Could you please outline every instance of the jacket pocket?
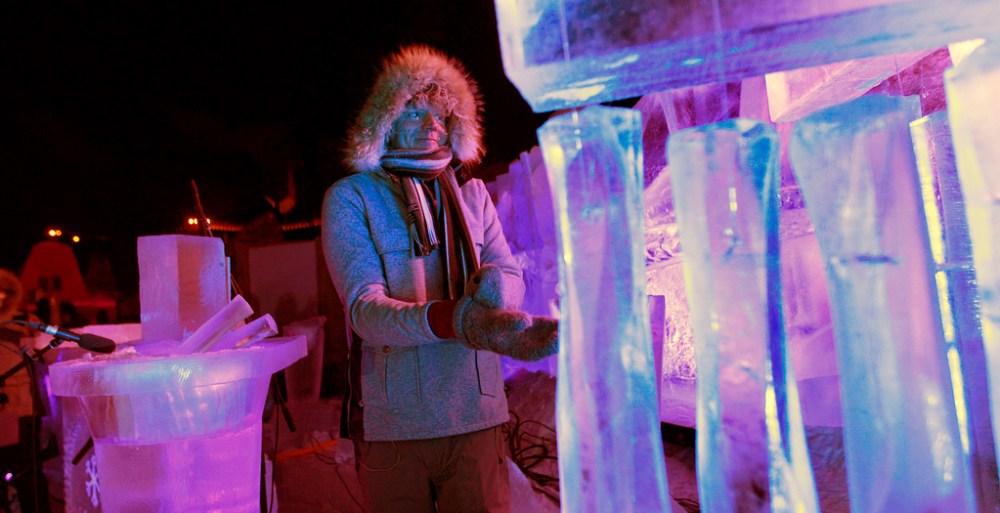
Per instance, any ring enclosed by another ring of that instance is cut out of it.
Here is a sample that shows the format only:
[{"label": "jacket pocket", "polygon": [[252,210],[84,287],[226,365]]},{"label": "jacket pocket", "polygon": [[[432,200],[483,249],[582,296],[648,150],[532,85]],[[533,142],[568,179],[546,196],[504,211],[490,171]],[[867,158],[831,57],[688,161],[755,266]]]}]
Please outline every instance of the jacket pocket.
[{"label": "jacket pocket", "polygon": [[404,301],[417,302],[427,300],[424,270],[425,258],[413,258],[409,236],[405,229],[390,228],[373,237],[376,249],[379,255],[390,297]]},{"label": "jacket pocket", "polygon": [[496,398],[502,391],[502,383],[500,369],[500,360],[498,355],[492,352],[480,350],[476,350],[476,364],[479,383],[481,394]]},{"label": "jacket pocket", "polygon": [[362,348],[362,391],[366,406],[396,409],[421,403],[419,367],[419,353],[417,347],[366,346]]}]

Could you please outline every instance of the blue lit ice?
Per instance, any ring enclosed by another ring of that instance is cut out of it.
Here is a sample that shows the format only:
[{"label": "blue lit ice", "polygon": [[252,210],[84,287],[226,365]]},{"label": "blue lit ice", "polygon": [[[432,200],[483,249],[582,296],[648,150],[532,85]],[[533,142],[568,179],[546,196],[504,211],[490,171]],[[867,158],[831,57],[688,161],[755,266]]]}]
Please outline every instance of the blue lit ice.
[{"label": "blue lit ice", "polygon": [[671,133],[668,142],[670,173],[684,256],[685,283],[692,320],[697,366],[697,443],[699,500],[703,512],[819,512],[818,501],[806,443],[796,384],[786,345],[783,317],[778,231],[780,170],[778,133],[768,124],[750,119],[734,119]]},{"label": "blue lit ice", "polygon": [[646,290],[643,226],[641,128],[640,113],[629,108],[590,107],[551,118],[537,131],[552,186],[559,240],[560,316],[557,392],[557,425],[561,510],[567,513],[643,513],[671,511],[658,412],[655,371]]},{"label": "blue lit ice", "polygon": [[[1000,54],[994,42],[988,42],[945,73],[945,88],[949,107],[948,114],[954,145],[956,163],[966,212],[981,311],[981,318],[989,381],[989,391],[993,399],[991,403],[994,440],[1000,439],[997,429],[1000,424],[1000,351],[1000,326],[1000,256],[998,252],[1000,241],[1000,178],[996,166],[1000,159],[1000,147],[997,143],[997,135],[1000,131],[996,95],[997,85],[1000,81]],[[995,444],[999,458],[1000,444]]]},{"label": "blue lit ice", "polygon": [[747,0],[736,2],[633,0],[610,2],[603,0],[495,0],[496,17],[505,72],[536,113],[642,96],[647,93],[706,83],[731,81],[777,71],[887,54],[927,49],[993,34],[1000,23],[1000,4],[992,0],[853,0]]},{"label": "blue lit ice", "polygon": [[806,116],[795,125],[789,154],[825,259],[840,373],[848,483],[852,511],[879,513],[948,511],[958,513],[975,511],[970,488],[968,463],[962,449],[948,365],[922,203],[904,99],[871,95]]},{"label": "blue lit ice", "polygon": [[940,298],[944,335],[956,393],[957,416],[963,437],[963,446],[969,454],[972,472],[972,481],[981,510],[1000,502],[1000,483],[996,478],[996,452],[989,407],[989,388],[981,385],[988,382],[987,364],[981,326],[975,271],[972,260],[972,245],[965,209],[965,203],[957,170],[947,110],[941,110],[920,118],[910,123],[930,237],[930,245],[936,268],[935,280]]}]

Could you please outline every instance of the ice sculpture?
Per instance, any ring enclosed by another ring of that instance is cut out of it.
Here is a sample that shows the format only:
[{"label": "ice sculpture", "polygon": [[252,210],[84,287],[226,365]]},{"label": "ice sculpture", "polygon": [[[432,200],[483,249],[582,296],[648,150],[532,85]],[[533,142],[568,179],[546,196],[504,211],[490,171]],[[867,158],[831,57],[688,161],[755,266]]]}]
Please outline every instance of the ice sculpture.
[{"label": "ice sculpture", "polygon": [[845,454],[852,511],[878,513],[947,511],[957,513],[974,511],[967,463],[962,448],[949,372],[925,224],[904,98],[870,95],[808,115],[795,125],[789,153],[825,258],[841,383]]},{"label": "ice sculpture", "polygon": [[763,121],[736,119],[675,132],[668,140],[668,152],[676,209],[685,256],[683,262],[692,320],[697,366],[697,427],[698,484],[701,509],[713,512],[819,512],[818,500],[806,445],[794,374],[789,364],[783,321],[778,231],[780,170],[778,165],[780,148],[777,132]]},{"label": "ice sculpture", "polygon": [[229,272],[222,240],[218,238],[184,235],[138,236],[137,245],[142,333],[145,340],[183,340],[229,302]]},{"label": "ice sculpture", "polygon": [[643,249],[641,122],[639,113],[630,109],[595,106],[553,117],[537,130],[551,184],[558,226],[560,291],[560,348],[558,356],[557,417],[561,510],[568,513],[605,512],[628,513],[670,512],[670,506],[657,404]]},{"label": "ice sculpture", "polygon": [[498,29],[505,72],[535,112],[543,112],[639,96],[651,92],[699,84],[737,80],[772,72],[878,55],[925,49],[992,34],[1000,23],[1000,4],[992,0],[834,0],[747,0],[736,2],[693,0],[631,0],[616,2],[601,0],[495,0]]},{"label": "ice sculpture", "polygon": [[972,261],[972,247],[965,212],[965,204],[955,163],[951,134],[946,111],[940,110],[910,123],[928,224],[931,252],[937,267],[935,278],[939,297],[943,298],[941,305],[943,326],[956,394],[956,401],[959,424],[967,438],[963,444],[969,453],[976,496],[981,511],[990,511],[1000,500],[1000,483],[997,479],[997,463],[990,417],[985,352],[982,336],[975,273]]},{"label": "ice sculpture", "polygon": [[168,513],[211,511],[230,513],[257,513],[260,507],[261,419],[271,375],[306,355],[305,337],[273,339],[250,348],[173,357],[150,357],[127,351],[100,357],[59,362],[50,367],[51,390],[57,395],[80,398],[93,438],[100,478],[100,499],[103,513],[154,511]]},{"label": "ice sculpture", "polygon": [[[1000,80],[1000,52],[994,43],[988,42],[945,73],[945,87],[949,109],[948,114],[954,144],[955,156],[966,211],[981,310],[982,334],[986,349],[987,365],[992,403],[992,421],[994,440],[1000,439],[998,428],[1000,424],[1000,338],[1000,256],[997,252],[1000,241],[1000,175],[995,167],[1000,160],[1000,147],[997,143],[997,135],[1000,131],[996,88]],[[999,460],[1000,456],[1000,444],[995,444]]]}]

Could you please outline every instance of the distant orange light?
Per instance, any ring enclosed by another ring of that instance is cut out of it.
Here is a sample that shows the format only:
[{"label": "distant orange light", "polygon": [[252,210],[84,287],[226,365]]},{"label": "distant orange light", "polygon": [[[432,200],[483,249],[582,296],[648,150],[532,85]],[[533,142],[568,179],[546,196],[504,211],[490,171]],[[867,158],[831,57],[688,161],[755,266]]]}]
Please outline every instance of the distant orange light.
[{"label": "distant orange light", "polygon": [[[188,225],[195,226],[199,224],[199,220],[197,218],[190,217],[187,221]],[[211,220],[210,219],[206,219],[206,224],[211,224]]]},{"label": "distant orange light", "polygon": [[75,243],[79,243],[80,242],[80,238],[78,235],[74,235],[71,240]]},{"label": "distant orange light", "polygon": [[58,229],[49,229],[47,233],[51,237],[58,237],[62,235],[62,231]]}]

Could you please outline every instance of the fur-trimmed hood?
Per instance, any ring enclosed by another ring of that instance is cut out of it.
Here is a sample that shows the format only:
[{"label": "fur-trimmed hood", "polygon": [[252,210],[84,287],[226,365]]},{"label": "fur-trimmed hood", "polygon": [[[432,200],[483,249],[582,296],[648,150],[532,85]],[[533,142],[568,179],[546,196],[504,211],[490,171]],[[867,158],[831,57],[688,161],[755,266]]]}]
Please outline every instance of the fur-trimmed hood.
[{"label": "fur-trimmed hood", "polygon": [[446,120],[448,143],[455,159],[465,164],[477,163],[483,156],[481,117],[482,106],[478,86],[460,62],[431,47],[423,45],[405,46],[384,60],[379,74],[368,98],[348,134],[345,162],[356,172],[370,172],[380,168],[380,159],[385,154],[387,137],[394,122],[414,95],[434,88],[449,98],[452,108]]}]

